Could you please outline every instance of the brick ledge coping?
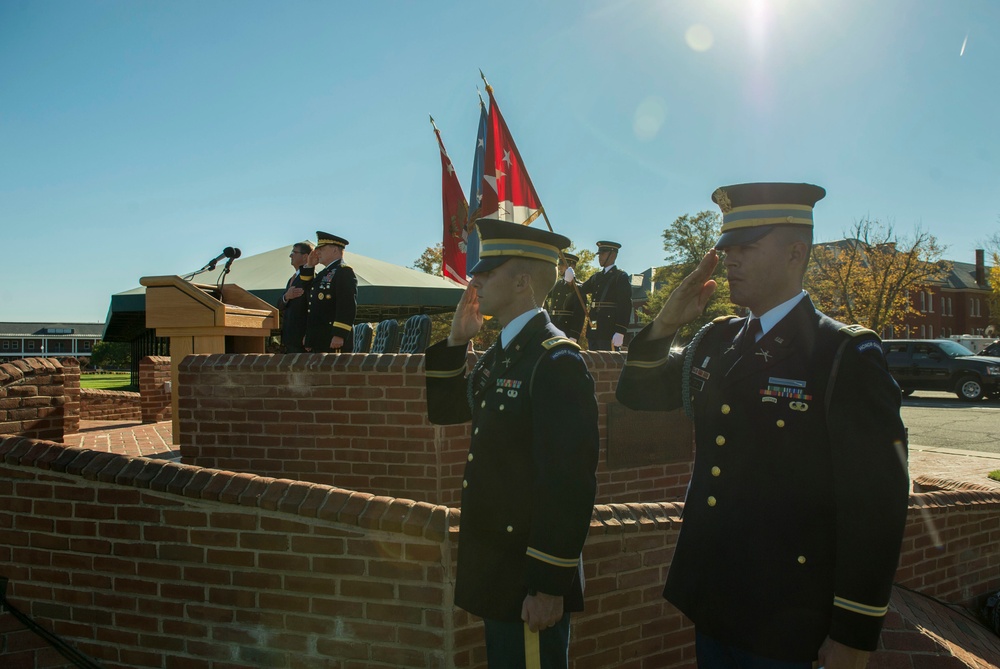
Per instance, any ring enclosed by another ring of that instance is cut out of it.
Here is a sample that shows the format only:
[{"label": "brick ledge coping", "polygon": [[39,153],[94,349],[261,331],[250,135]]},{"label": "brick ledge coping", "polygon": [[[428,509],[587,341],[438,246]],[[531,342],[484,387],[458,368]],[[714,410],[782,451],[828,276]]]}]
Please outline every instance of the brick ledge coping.
[{"label": "brick ledge coping", "polygon": [[[253,372],[297,370],[317,370],[400,371],[423,372],[424,354],[384,354],[358,353],[342,354],[302,353],[298,354],[197,354],[184,357],[179,366],[179,371],[229,368]],[[585,351],[581,353],[590,366],[605,366],[622,367],[625,354],[599,351]],[[479,351],[470,353],[473,360],[483,352]]]},{"label": "brick ledge coping", "polygon": [[[322,484],[254,475],[68,446],[53,442],[13,436],[0,438],[0,457],[6,465],[33,468],[82,477],[87,480],[140,488],[202,500],[253,507],[361,527],[422,537],[434,541],[455,540],[460,522],[460,510],[441,505],[348,490]],[[672,503],[632,503],[595,505],[589,530],[593,534],[621,534],[632,532],[679,529],[684,504]],[[910,495],[910,508],[928,508],[971,505],[1000,505],[1000,492],[979,486],[919,476],[916,483],[938,489]]]}]

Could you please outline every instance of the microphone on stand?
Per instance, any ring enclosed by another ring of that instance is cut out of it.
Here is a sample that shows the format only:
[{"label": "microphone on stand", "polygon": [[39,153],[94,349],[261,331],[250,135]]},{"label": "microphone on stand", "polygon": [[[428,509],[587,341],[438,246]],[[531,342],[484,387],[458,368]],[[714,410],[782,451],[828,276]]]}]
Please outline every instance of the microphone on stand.
[{"label": "microphone on stand", "polygon": [[207,271],[211,271],[215,269],[218,262],[224,258],[228,258],[227,269],[234,259],[240,256],[241,252],[238,248],[230,247],[226,247],[223,252],[211,260],[200,269],[182,277],[187,280],[191,280],[197,275]]},{"label": "microphone on stand", "polygon": [[230,272],[230,268],[235,259],[239,258],[241,254],[240,248],[227,247],[224,251],[224,256],[228,258],[220,275],[218,284],[220,291],[224,284],[226,275]]},{"label": "microphone on stand", "polygon": [[224,258],[229,258],[228,264],[234,259],[240,256],[240,250],[232,247],[226,247],[221,254],[217,256],[207,263],[205,267],[206,271],[211,271],[215,269],[218,262]]}]

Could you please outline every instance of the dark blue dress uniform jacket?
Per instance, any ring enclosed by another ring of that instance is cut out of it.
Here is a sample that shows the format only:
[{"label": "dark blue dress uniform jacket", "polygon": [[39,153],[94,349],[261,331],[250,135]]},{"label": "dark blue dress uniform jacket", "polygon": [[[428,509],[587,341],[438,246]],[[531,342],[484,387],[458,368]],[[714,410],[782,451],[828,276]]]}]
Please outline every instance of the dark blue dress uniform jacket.
[{"label": "dark blue dress uniform jacket", "polygon": [[341,336],[345,342],[339,352],[353,352],[353,327],[356,316],[357,304],[357,280],[354,269],[338,260],[325,267],[322,271],[315,273],[315,268],[302,267],[300,271],[300,277],[307,286],[308,304],[308,313],[306,322],[305,347],[314,352],[331,352],[330,345],[333,336]]},{"label": "dark blue dress uniform jacket", "polygon": [[586,299],[582,291],[578,294],[577,290],[583,286],[579,282],[567,283],[560,278],[548,295],[549,311],[553,325],[570,337],[579,339],[583,333],[586,311],[584,304]]},{"label": "dark blue dress uniform jacket", "polygon": [[888,373],[877,336],[857,326],[846,327],[818,312],[806,298],[742,356],[739,351],[746,318],[710,324],[693,352],[684,381],[684,351],[669,351],[670,337],[649,342],[645,329],[632,343],[617,391],[618,400],[633,409],[666,410],[682,406],[685,385],[692,398],[697,447],[693,474],[684,507],[682,528],[663,595],[685,613],[702,633],[764,657],[789,661],[812,661],[826,636],[854,648],[875,650],[897,565],[907,510],[909,486],[904,429],[899,414],[901,393]]},{"label": "dark blue dress uniform jacket", "polygon": [[610,341],[614,334],[619,333],[623,335],[627,332],[632,313],[632,297],[630,276],[616,266],[608,271],[600,270],[588,278],[581,286],[581,292],[591,296],[590,314],[589,314],[591,326],[596,332],[591,336],[603,341]]},{"label": "dark blue dress uniform jacket", "polygon": [[472,433],[463,482],[455,604],[472,614],[497,621],[520,622],[522,602],[527,594],[537,592],[563,596],[565,611],[582,611],[583,595],[581,552],[587,536],[595,497],[599,434],[594,382],[577,347],[553,327],[542,311],[502,351],[494,347],[485,352],[470,374],[466,375],[466,347],[440,342],[428,348],[425,357],[428,412],[432,424],[456,424],[472,420]]}]

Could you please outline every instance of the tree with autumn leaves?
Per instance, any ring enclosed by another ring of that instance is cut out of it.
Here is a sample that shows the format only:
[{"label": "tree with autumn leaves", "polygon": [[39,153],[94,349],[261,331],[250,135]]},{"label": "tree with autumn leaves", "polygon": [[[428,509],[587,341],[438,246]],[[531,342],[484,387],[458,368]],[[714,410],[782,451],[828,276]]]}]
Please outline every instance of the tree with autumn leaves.
[{"label": "tree with autumn leaves", "polygon": [[814,246],[804,285],[819,307],[830,316],[849,324],[860,324],[878,333],[893,331],[903,326],[908,315],[917,314],[908,291],[918,289],[932,292],[932,286],[946,278],[952,266],[942,259],[943,249],[933,235],[918,229],[913,236],[900,238],[892,225],[868,218],[855,222],[842,241]]},{"label": "tree with autumn leaves", "polygon": [[1000,233],[995,233],[985,241],[985,249],[990,255],[992,266],[988,271],[989,281],[992,290],[989,298],[990,306],[991,323],[994,327],[995,331],[1000,335]]}]

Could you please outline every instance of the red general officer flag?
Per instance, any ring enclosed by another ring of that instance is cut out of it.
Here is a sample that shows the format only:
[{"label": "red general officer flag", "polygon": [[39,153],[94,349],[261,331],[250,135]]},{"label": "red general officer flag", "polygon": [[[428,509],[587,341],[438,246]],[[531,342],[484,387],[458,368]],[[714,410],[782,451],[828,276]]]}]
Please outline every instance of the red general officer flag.
[{"label": "red general officer flag", "polygon": [[495,99],[492,87],[487,84],[486,89],[489,96],[489,123],[482,188],[481,217],[495,217],[500,219],[529,225],[543,213],[542,206],[505,121],[502,116]]},{"label": "red general officer flag", "polygon": [[431,121],[439,145],[442,167],[443,242],[442,275],[463,285],[467,285],[466,272],[466,225],[468,214],[468,203],[459,182],[451,161],[448,156],[439,130],[431,117]]}]

